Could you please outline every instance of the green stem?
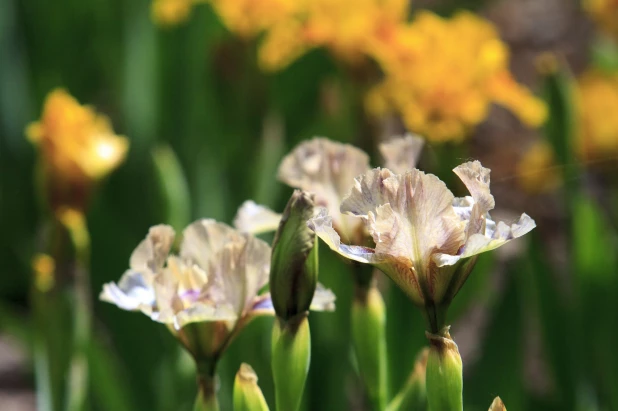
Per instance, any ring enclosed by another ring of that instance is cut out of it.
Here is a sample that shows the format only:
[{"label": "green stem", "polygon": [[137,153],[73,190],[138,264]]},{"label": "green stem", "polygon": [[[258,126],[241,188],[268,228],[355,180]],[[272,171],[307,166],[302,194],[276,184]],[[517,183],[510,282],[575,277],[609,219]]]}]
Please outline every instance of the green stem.
[{"label": "green stem", "polygon": [[217,398],[217,387],[216,374],[214,366],[202,367],[198,365],[198,375],[197,377],[198,393],[194,404],[193,411],[219,411],[219,406]]},{"label": "green stem", "polygon": [[67,307],[64,303],[63,295],[59,291],[59,280],[56,265],[62,258],[66,243],[62,228],[58,221],[52,219],[46,242],[46,248],[49,254],[38,254],[33,259],[33,275],[34,279],[31,295],[31,301],[35,326],[33,336],[34,360],[36,380],[37,400],[37,409],[44,411],[61,411],[63,403],[62,390],[66,366],[68,359],[65,337],[66,324],[64,320]]},{"label": "green stem", "polygon": [[67,212],[60,218],[68,231],[74,247],[75,255],[74,304],[73,311],[74,315],[73,350],[69,368],[69,378],[67,388],[67,411],[82,411],[86,409],[88,381],[88,369],[87,354],[91,333],[92,304],[90,293],[89,265],[90,259],[90,238],[83,214],[72,210]]},{"label": "green stem", "polygon": [[351,312],[352,342],[360,373],[368,394],[373,409],[381,411],[386,409],[388,388],[387,377],[386,328],[386,311],[384,302],[379,290],[372,284],[367,289],[357,285]]},{"label": "green stem", "polygon": [[440,334],[444,328],[446,323],[447,306],[437,306],[432,302],[428,302],[425,306],[423,313],[427,322],[428,329],[431,334]]}]

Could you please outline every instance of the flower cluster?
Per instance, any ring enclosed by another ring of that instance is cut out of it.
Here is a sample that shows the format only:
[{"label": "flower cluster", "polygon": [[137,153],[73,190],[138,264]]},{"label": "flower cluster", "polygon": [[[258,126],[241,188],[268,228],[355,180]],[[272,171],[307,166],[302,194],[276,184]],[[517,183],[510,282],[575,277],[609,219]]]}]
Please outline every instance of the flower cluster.
[{"label": "flower cluster", "polygon": [[[351,64],[362,62],[369,58],[376,61],[384,74],[384,80],[367,94],[366,103],[371,114],[380,116],[392,111],[401,115],[408,129],[418,132],[435,141],[459,141],[487,117],[491,103],[497,103],[514,112],[525,124],[535,127],[540,125],[546,118],[546,106],[528,90],[516,82],[509,70],[509,53],[493,25],[480,17],[469,12],[461,12],[450,18],[443,18],[428,11],[418,12],[412,22],[408,22],[409,2],[404,0],[322,0],[304,1],[282,0],[209,0],[212,6],[228,29],[242,37],[254,37],[263,33],[259,54],[260,66],[267,71],[280,70],[310,50],[319,47],[327,48],[340,59]],[[191,0],[155,0],[155,4],[164,3],[190,5]]]},{"label": "flower cluster", "polygon": [[404,0],[337,0],[317,0],[306,2],[299,2],[305,5],[273,25],[266,35],[260,51],[260,62],[263,68],[270,70],[281,69],[312,48],[327,47],[339,57],[350,62],[357,61],[367,53],[369,47],[377,47],[391,37],[396,27],[404,23],[408,13],[408,2]]},{"label": "flower cluster", "polygon": [[399,112],[408,128],[425,135],[435,141],[461,140],[472,129],[487,117],[491,103],[496,103],[510,109],[525,123],[531,126],[538,126],[545,120],[546,107],[525,88],[516,83],[508,69],[509,59],[507,47],[500,39],[492,24],[469,12],[460,12],[452,18],[446,19],[429,12],[420,12],[411,23],[400,27],[392,38],[388,47],[376,47],[373,54],[385,73],[385,79],[370,92],[367,98],[367,108],[377,115],[390,111]]}]

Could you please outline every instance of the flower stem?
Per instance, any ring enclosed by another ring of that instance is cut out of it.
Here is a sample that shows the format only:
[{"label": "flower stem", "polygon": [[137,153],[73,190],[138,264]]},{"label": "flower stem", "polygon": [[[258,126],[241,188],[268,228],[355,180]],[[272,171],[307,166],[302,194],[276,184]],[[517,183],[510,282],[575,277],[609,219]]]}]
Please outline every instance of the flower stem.
[{"label": "flower stem", "polygon": [[90,236],[83,214],[75,210],[67,210],[60,213],[58,217],[69,233],[75,252],[74,304],[73,311],[74,315],[73,334],[73,352],[69,366],[69,375],[67,389],[67,402],[66,411],[82,411],[86,409],[88,381],[88,369],[87,354],[91,333],[92,304],[90,293],[89,267],[90,261]]},{"label": "flower stem", "polygon": [[208,370],[202,370],[198,364],[198,375],[197,377],[198,393],[194,404],[193,411],[219,411],[219,406],[217,398],[217,387],[216,374],[213,366]]}]

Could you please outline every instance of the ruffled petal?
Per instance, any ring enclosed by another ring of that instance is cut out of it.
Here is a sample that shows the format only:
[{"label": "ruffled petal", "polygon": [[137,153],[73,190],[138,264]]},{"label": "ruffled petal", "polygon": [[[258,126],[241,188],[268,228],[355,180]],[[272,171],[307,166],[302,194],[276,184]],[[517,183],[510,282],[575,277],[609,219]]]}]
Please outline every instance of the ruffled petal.
[{"label": "ruffled petal", "polygon": [[113,282],[104,284],[103,289],[99,297],[100,300],[114,304],[122,309],[131,311],[138,310],[143,306],[152,307],[155,301],[155,296],[153,287],[151,282],[145,279],[143,274],[137,271],[127,270],[117,284]]},{"label": "ruffled petal", "polygon": [[234,227],[239,231],[256,235],[267,232],[276,231],[279,225],[281,219],[281,215],[264,206],[256,204],[253,200],[246,200],[238,210],[235,218],[234,219]]},{"label": "ruffled petal", "polygon": [[516,238],[520,237],[526,234],[536,227],[535,221],[524,212],[518,222],[508,225],[503,222],[499,222],[496,226],[495,230],[491,232],[491,235],[475,234],[470,237],[459,255],[450,255],[440,254],[433,257],[439,267],[456,264],[459,260],[471,257],[497,248]]},{"label": "ruffled petal", "polygon": [[163,266],[168,256],[174,241],[175,233],[171,226],[165,225],[159,225],[151,227],[147,236],[137,247],[133,252],[130,258],[130,268],[136,271],[143,272],[145,271],[155,275]]},{"label": "ruffled petal", "polygon": [[347,258],[363,263],[374,264],[377,260],[373,249],[360,246],[352,246],[341,243],[340,236],[332,227],[332,217],[328,214],[328,210],[323,208],[319,211],[318,215],[307,222],[308,227],[312,229],[332,250]]},{"label": "ruffled petal", "polygon": [[466,231],[466,238],[469,238],[475,234],[484,232],[486,227],[488,212],[495,207],[495,201],[490,192],[490,170],[483,167],[479,161],[465,163],[457,167],[453,170],[467,187],[472,197],[474,203],[470,211],[469,222]]},{"label": "ruffled petal", "polygon": [[353,220],[347,219],[339,213],[339,206],[342,200],[352,187],[355,177],[369,169],[369,156],[361,150],[353,146],[332,141],[325,138],[315,138],[300,144],[289,154],[283,159],[278,172],[278,179],[291,186],[314,194],[317,205],[327,208],[333,219],[334,228],[345,238],[353,238],[361,223],[354,224]]},{"label": "ruffled petal", "polygon": [[458,217],[452,206],[454,198],[443,182],[433,175],[424,173],[416,169],[408,171],[403,175],[396,175],[385,169],[374,169],[358,177],[350,194],[342,203],[341,210],[367,219],[369,230],[376,244],[375,253],[407,258],[412,262],[417,273],[421,275],[426,274],[431,255],[438,252],[455,254],[463,243],[465,223]]},{"label": "ruffled petal", "polygon": [[479,161],[474,161],[461,164],[452,171],[460,178],[467,188],[475,202],[485,212],[492,210],[495,206],[495,201],[490,192],[490,169],[483,167]]},{"label": "ruffled petal", "polygon": [[398,174],[404,174],[407,170],[415,169],[424,144],[424,139],[418,136],[409,133],[401,137],[394,138],[386,142],[379,145],[380,152],[385,162],[385,167]]},{"label": "ruffled petal", "polygon": [[271,248],[267,243],[248,234],[240,232],[224,224],[211,220],[204,219],[193,223],[185,230],[180,252],[181,258],[195,263],[209,274],[208,283],[206,287],[210,299],[214,301],[225,301],[231,305],[238,317],[242,316],[244,311],[250,308],[252,302],[258,294],[259,290],[268,282],[270,263]]}]

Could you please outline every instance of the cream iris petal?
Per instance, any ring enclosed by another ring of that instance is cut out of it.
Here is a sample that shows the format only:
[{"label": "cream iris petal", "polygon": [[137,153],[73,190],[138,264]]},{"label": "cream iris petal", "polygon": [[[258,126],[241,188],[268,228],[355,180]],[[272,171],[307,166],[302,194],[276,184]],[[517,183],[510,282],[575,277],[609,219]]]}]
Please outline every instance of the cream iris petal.
[{"label": "cream iris petal", "polygon": [[325,211],[307,223],[329,247],[345,257],[359,262],[372,264],[390,276],[410,297],[418,305],[448,304],[464,283],[475,262],[477,254],[494,249],[515,238],[522,236],[535,227],[534,221],[524,213],[518,223],[510,225],[501,222],[497,224],[490,218],[489,211],[496,205],[489,189],[489,171],[476,161],[463,164],[454,170],[470,191],[471,196],[456,199],[441,180],[432,175],[413,169],[401,174],[395,174],[387,169],[373,169],[357,177],[349,194],[341,204],[341,212],[346,212],[361,219],[374,240],[375,249],[342,244],[339,235],[332,227],[332,221]]},{"label": "cream iris petal", "polygon": [[137,310],[147,306],[152,306],[155,302],[155,297],[153,285],[154,277],[163,267],[173,243],[175,235],[174,230],[168,225],[159,225],[151,228],[146,238],[139,244],[130,257],[130,269],[126,271],[117,284],[112,282],[104,285],[100,296],[101,300],[112,303],[125,310]]},{"label": "cream iris petal", "polygon": [[424,139],[418,136],[409,133],[401,137],[394,138],[386,142],[379,145],[380,152],[385,161],[384,166],[398,174],[402,174],[409,170],[416,168],[416,166],[424,144]]},{"label": "cream iris petal", "polygon": [[[224,322],[226,329],[231,330],[238,321],[251,315],[274,313],[268,292],[260,295],[260,291],[268,283],[270,268],[271,248],[267,243],[248,234],[240,232],[222,223],[209,219],[203,219],[193,223],[184,230],[179,256],[169,255],[174,239],[174,231],[168,226],[162,225],[153,227],[131,255],[130,266],[118,283],[109,283],[104,285],[100,298],[126,310],[139,310],[155,321],[168,324],[178,331],[189,323],[214,322]],[[320,286],[316,292],[312,308],[330,310],[334,305],[334,294]]]},{"label": "cream iris petal", "polygon": [[292,187],[301,189],[314,194],[317,205],[328,208],[330,214],[333,218],[334,228],[345,238],[357,238],[362,227],[361,223],[339,213],[339,205],[352,187],[354,177],[369,170],[369,156],[361,150],[350,145],[331,141],[325,138],[315,138],[300,144],[289,154],[283,159],[278,172],[278,178]]},{"label": "cream iris petal", "polygon": [[332,226],[332,217],[328,213],[328,209],[321,209],[318,215],[307,222],[308,226],[334,251],[347,258],[363,263],[372,263],[376,262],[374,250],[365,247],[357,246],[352,246],[341,243],[339,235]]},{"label": "cream iris petal", "polygon": [[281,219],[281,215],[271,210],[267,207],[257,204],[251,200],[246,200],[238,210],[234,220],[234,226],[238,231],[254,234],[260,234],[277,230]]}]

